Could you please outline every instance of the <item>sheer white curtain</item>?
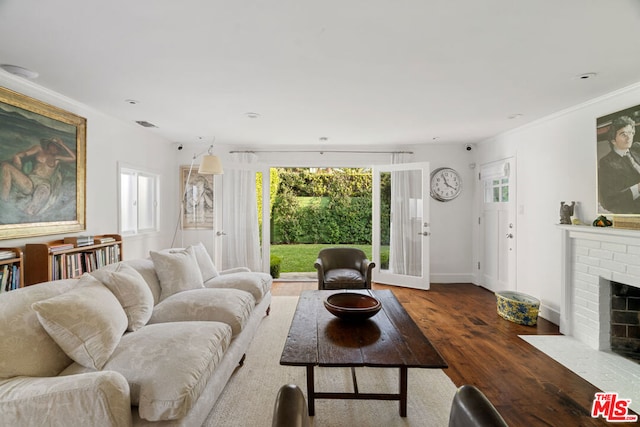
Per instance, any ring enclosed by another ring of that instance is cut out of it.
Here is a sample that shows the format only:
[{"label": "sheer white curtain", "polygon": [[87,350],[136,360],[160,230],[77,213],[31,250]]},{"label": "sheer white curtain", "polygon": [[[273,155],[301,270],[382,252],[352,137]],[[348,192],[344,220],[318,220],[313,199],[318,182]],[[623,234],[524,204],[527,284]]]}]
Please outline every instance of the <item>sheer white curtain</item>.
[{"label": "sheer white curtain", "polygon": [[[391,219],[389,264],[392,272],[396,274],[411,275],[415,276],[421,274],[421,256],[418,235],[420,229],[419,224],[415,224],[417,201],[412,195],[421,193],[417,187],[421,185],[418,171],[399,171],[391,173]],[[405,163],[409,161],[409,155],[404,153],[392,153],[392,164]]]},{"label": "sheer white curtain", "polygon": [[223,229],[226,235],[221,246],[221,255],[222,269],[237,267],[247,267],[254,271],[261,271],[261,260],[256,195],[255,168],[251,165],[257,163],[257,155],[250,153],[234,153],[235,166],[225,167],[223,178],[223,196],[222,201]]}]

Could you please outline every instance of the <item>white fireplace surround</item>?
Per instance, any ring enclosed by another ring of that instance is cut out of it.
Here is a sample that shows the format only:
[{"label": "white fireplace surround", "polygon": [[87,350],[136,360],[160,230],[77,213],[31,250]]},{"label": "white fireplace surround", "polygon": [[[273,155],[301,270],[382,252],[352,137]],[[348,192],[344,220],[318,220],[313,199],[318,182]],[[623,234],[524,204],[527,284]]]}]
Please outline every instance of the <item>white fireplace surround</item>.
[{"label": "white fireplace surround", "polygon": [[609,350],[610,308],[610,280],[640,288],[640,231],[624,229],[568,225],[558,225],[563,232],[562,245],[562,261],[560,323],[560,332],[567,336],[571,336],[597,350]]}]

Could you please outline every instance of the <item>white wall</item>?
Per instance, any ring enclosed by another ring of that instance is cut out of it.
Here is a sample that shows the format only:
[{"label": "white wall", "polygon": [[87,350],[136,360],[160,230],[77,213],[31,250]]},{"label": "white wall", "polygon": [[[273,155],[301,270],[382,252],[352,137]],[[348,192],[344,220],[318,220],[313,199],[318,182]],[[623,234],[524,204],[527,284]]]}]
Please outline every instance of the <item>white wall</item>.
[{"label": "white wall", "polygon": [[[124,122],[107,116],[80,103],[44,89],[28,81],[2,73],[0,77],[0,85],[7,88],[71,112],[87,119],[86,204],[86,234],[118,233],[118,162],[123,161],[129,165],[156,172],[161,175],[161,184],[163,191],[160,202],[163,212],[170,212],[175,203],[173,196],[177,191],[177,183],[175,163],[175,155],[169,142],[142,128],[138,124]],[[147,256],[148,250],[160,248],[169,244],[171,224],[176,219],[177,209],[174,215],[163,215],[160,233],[142,238],[136,237],[125,240],[123,250],[125,259]],[[0,241],[0,246],[22,246],[27,243],[61,239],[65,235],[49,235],[30,238],[5,240]]]},{"label": "white wall", "polygon": [[[517,203],[519,212],[517,219],[517,290],[538,297],[542,302],[541,316],[555,322],[559,321],[561,265],[561,232],[556,226],[559,222],[560,201],[575,201],[579,203],[578,216],[589,225],[597,216],[597,199],[596,184],[597,172],[596,149],[596,118],[614,112],[640,104],[640,83],[636,85],[555,114],[529,125],[484,141],[478,145],[477,164],[512,156],[517,157]],[[477,240],[477,229],[472,231]]]}]

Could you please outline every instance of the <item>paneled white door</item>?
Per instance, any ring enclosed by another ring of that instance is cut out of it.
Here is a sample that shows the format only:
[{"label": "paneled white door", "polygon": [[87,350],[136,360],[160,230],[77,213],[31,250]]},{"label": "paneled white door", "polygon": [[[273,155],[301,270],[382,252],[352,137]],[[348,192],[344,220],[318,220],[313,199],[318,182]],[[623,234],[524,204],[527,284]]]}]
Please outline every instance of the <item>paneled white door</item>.
[{"label": "paneled white door", "polygon": [[482,254],[480,264],[480,268],[482,275],[482,285],[493,291],[508,290],[516,290],[516,239],[517,235],[516,224],[515,163],[513,157],[482,165],[480,175],[480,184],[483,191],[483,198],[481,216],[479,223],[480,230]]}]

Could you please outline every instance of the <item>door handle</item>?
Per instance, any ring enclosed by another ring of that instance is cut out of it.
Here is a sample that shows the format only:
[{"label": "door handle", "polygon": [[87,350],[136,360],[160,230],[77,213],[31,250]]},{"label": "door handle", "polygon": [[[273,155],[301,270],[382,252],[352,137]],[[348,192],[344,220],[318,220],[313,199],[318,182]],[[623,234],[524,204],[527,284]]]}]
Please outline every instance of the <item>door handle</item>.
[{"label": "door handle", "polygon": [[222,231],[218,231],[217,233],[216,231],[216,236],[225,236],[227,235],[226,232]]},{"label": "door handle", "polygon": [[422,232],[418,232],[418,235],[429,236],[430,234],[430,232],[426,231]]},{"label": "door handle", "polygon": [[512,233],[508,233],[506,236],[506,237],[511,239],[515,237],[514,236]]}]

